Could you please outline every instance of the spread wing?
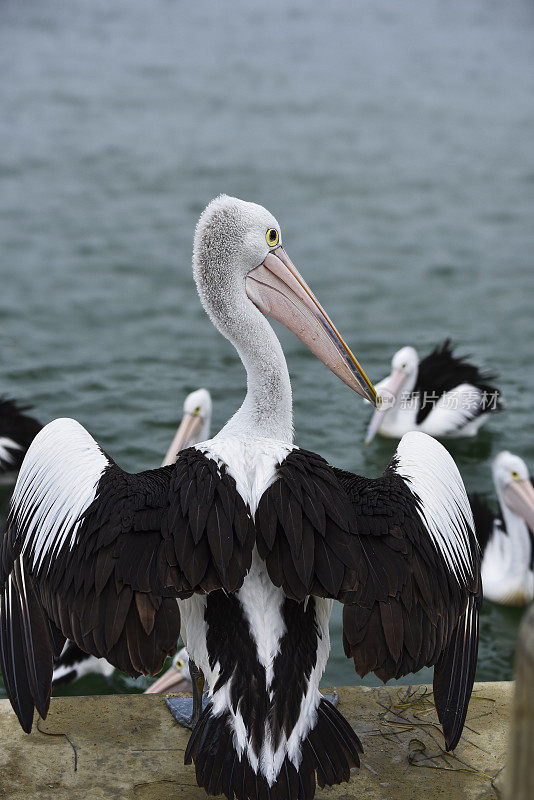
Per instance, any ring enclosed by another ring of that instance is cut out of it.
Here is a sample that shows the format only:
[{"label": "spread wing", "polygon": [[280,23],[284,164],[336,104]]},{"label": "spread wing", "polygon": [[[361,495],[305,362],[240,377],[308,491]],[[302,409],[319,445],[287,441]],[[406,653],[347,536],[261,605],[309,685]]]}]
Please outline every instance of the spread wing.
[{"label": "spread wing", "polygon": [[408,433],[401,441],[392,462],[379,479],[368,480],[342,473],[337,473],[351,499],[359,531],[360,565],[357,584],[340,598],[344,602],[343,631],[345,653],[352,657],[360,676],[372,670],[385,681],[434,664],[434,697],[439,718],[443,725],[447,749],[455,748],[462,732],[475,674],[478,650],[478,616],[481,603],[480,556],[469,503],[458,470],[448,452],[432,438],[420,433]]},{"label": "spread wing", "polygon": [[251,562],[254,539],[254,526],[232,478],[215,462],[193,449],[183,451],[174,465],[136,474],[125,473],[103,452],[84,428],[73,420],[56,420],[41,431],[33,442],[22,465],[16,485],[2,545],[0,577],[1,607],[0,646],[3,673],[9,697],[25,731],[31,729],[34,705],[44,718],[48,710],[54,655],[59,655],[66,636],[93,656],[102,657],[132,676],[159,672],[167,655],[174,653],[180,630],[180,618],[176,598],[222,588],[231,593],[239,588]]},{"label": "spread wing", "polygon": [[332,597],[344,603],[344,648],[362,677],[371,670],[384,680],[399,677],[435,664],[434,694],[448,749],[453,749],[460,737],[474,678],[478,648],[478,613],[481,602],[480,559],[469,503],[458,470],[446,449],[426,434],[412,432],[404,436],[391,463],[382,476],[372,480],[329,467],[319,456],[296,450],[280,465],[278,479],[263,496],[256,515],[258,549],[266,561],[272,581],[293,598],[301,601],[308,593]]}]

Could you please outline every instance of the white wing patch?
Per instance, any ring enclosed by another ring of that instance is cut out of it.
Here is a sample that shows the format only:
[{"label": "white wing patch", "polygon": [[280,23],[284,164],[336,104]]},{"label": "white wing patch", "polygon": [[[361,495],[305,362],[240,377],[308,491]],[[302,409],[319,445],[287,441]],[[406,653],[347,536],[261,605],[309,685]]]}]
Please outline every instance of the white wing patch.
[{"label": "white wing patch", "polygon": [[420,425],[420,430],[430,435],[454,437],[456,435],[475,435],[478,429],[489,417],[489,413],[483,414],[483,406],[484,394],[482,390],[468,383],[464,383],[445,393],[436,401],[432,410]]},{"label": "white wing patch", "polygon": [[104,470],[110,463],[90,434],[78,423],[71,419],[57,419],[44,427],[34,439],[23,461],[11,502],[10,519],[16,519],[18,529],[24,531],[23,553],[28,553],[34,570],[38,570],[49,550],[55,553],[69,540],[69,546],[73,548],[81,516],[95,498],[98,484]]},{"label": "white wing patch", "polygon": [[2,465],[10,465],[14,463],[14,456],[12,451],[20,450],[24,449],[20,445],[8,437],[0,437],[0,468]]},{"label": "white wing patch", "polygon": [[444,558],[450,570],[457,576],[458,580],[467,583],[473,576],[469,530],[474,531],[474,523],[470,506],[462,479],[454,461],[446,449],[432,437],[422,432],[408,432],[402,439],[396,451],[397,463],[396,471],[407,483],[412,493],[419,498],[418,513],[435,545]]}]

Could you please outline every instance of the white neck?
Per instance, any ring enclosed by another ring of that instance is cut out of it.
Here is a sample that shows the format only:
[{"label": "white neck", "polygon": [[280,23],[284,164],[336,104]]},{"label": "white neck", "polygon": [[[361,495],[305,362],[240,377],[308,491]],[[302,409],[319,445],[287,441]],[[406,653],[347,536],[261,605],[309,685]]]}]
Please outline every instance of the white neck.
[{"label": "white neck", "polygon": [[528,572],[531,558],[531,535],[524,519],[519,515],[510,509],[503,500],[500,490],[497,490],[498,497],[502,513],[504,524],[510,541],[509,554],[509,566],[510,572],[517,573]]},{"label": "white neck", "polygon": [[234,345],[247,371],[247,393],[242,405],[217,436],[231,435],[241,438],[269,438],[291,445],[293,441],[292,396],[288,369],[280,343],[268,321],[246,296],[244,282],[241,287],[212,283],[206,293],[199,284],[199,291],[203,304],[218,330]]}]

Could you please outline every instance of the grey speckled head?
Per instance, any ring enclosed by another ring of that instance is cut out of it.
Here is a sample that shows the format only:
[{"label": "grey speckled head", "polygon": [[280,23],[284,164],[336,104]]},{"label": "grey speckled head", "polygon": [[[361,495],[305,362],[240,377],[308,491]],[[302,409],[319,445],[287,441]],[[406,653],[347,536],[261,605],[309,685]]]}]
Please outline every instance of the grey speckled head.
[{"label": "grey speckled head", "polygon": [[237,299],[236,292],[245,300],[245,278],[247,273],[262,262],[273,247],[269,246],[266,236],[268,231],[273,228],[278,232],[276,246],[281,245],[281,233],[279,224],[273,215],[260,205],[225,195],[220,195],[209,203],[199,219],[195,232],[193,258],[193,271],[201,301],[213,320],[220,308],[213,307],[215,299],[223,295],[228,303],[231,297],[234,304]]}]

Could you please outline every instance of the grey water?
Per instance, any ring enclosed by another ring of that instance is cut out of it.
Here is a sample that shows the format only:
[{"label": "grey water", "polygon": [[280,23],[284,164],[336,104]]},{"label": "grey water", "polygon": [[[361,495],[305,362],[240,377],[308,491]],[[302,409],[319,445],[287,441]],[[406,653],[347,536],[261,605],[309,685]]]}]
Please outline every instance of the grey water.
[{"label": "grey water", "polygon": [[[490,422],[476,440],[448,443],[470,491],[491,492],[490,461],[504,447],[520,454],[534,469],[534,430],[531,423],[534,262],[534,7],[530,0],[333,0],[328,3],[274,0],[268,3],[162,0],[27,0],[2,0],[0,14],[0,391],[31,403],[43,423],[60,416],[76,417],[124,469],[139,470],[159,464],[176,425],[185,393],[201,385],[213,392],[215,432],[243,400],[245,375],[235,352],[210,324],[197,299],[190,267],[194,227],[201,209],[217,193],[229,193],[267,205],[281,223],[286,248],[375,382],[386,374],[393,352],[411,343],[423,354],[448,335],[478,362],[499,373],[508,409]],[[378,438],[366,449],[362,443],[370,408],[326,370],[290,332],[276,326],[288,360],[294,393],[296,441],[341,466],[376,477],[393,454],[395,442]],[[510,679],[520,612],[487,604],[483,607],[478,679]],[[331,625],[332,651],[324,683],[351,684],[359,681],[341,648],[341,609],[336,606]],[[101,684],[86,682],[72,691],[103,692]],[[424,670],[415,680],[427,681],[431,672]]]}]

